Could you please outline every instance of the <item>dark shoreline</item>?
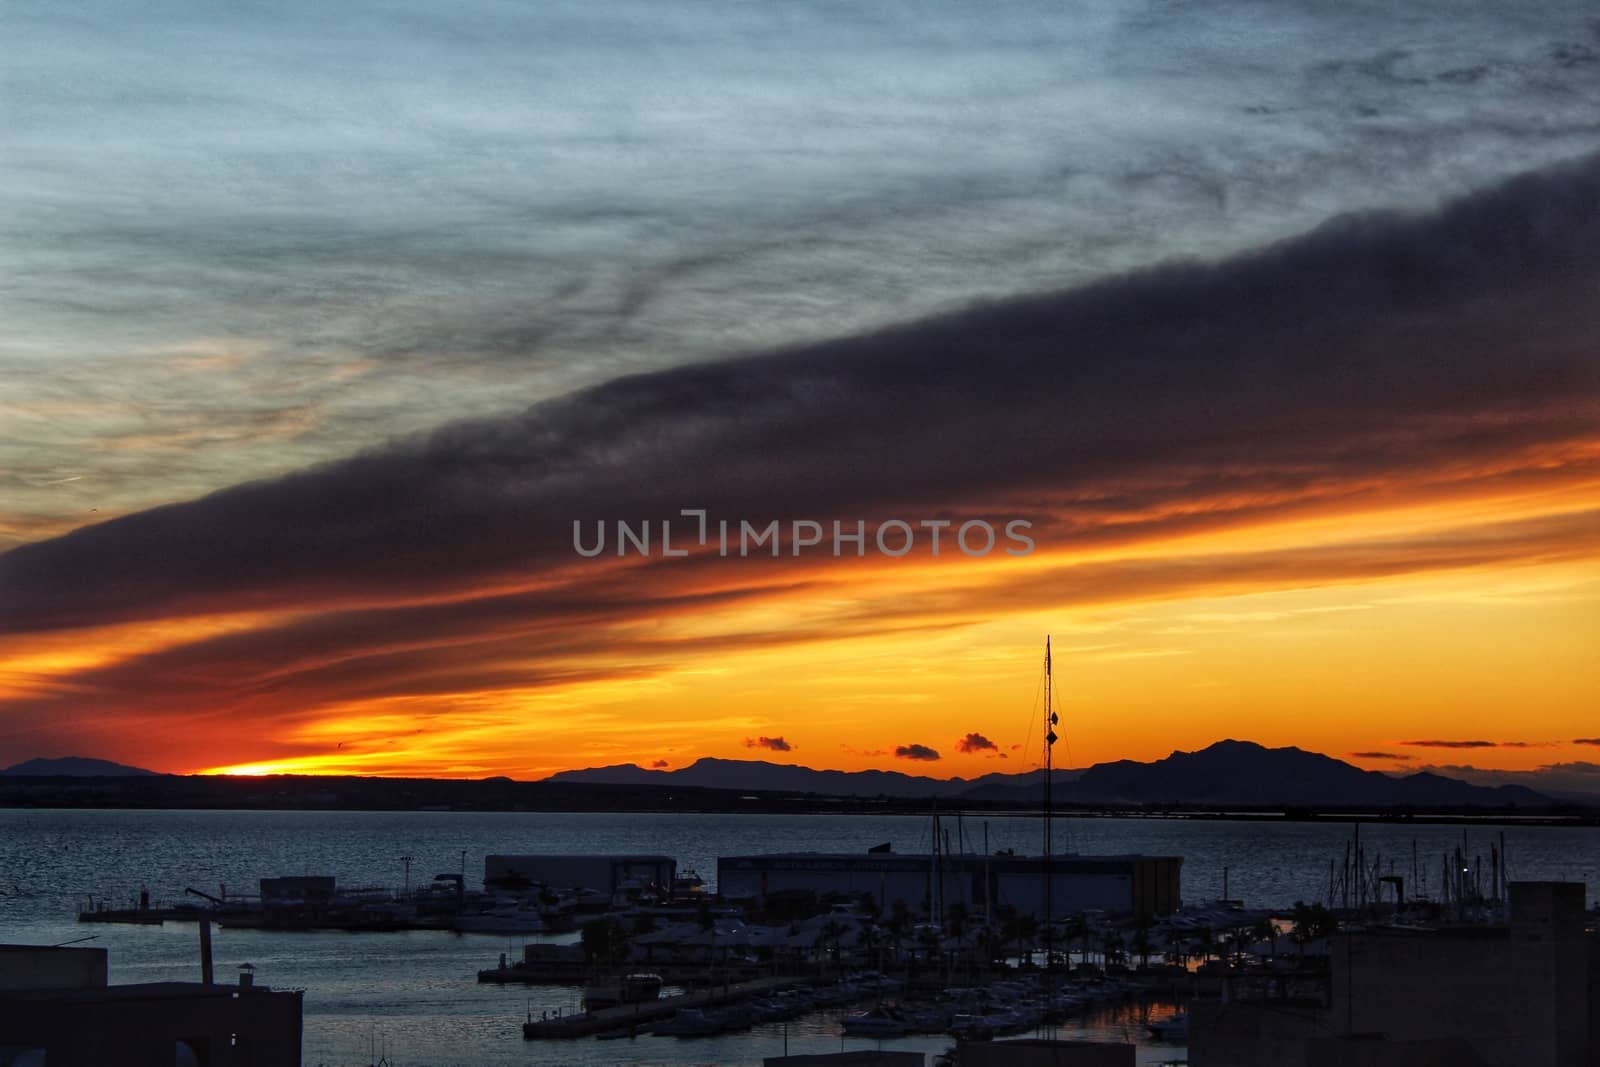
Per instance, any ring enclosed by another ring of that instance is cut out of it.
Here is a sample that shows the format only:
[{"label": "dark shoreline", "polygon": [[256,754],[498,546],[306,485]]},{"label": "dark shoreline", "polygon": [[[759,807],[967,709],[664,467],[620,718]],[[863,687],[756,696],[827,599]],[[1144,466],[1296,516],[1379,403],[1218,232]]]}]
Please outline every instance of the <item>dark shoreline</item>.
[{"label": "dark shoreline", "polygon": [[[684,787],[492,780],[416,779],[292,776],[241,777],[152,775],[101,777],[0,777],[0,808],[281,811],[425,811],[579,813],[926,815],[934,808],[932,798],[856,797]],[[1060,817],[1189,819],[1202,821],[1479,823],[1510,822],[1525,825],[1600,826],[1600,810],[1573,805],[1532,808],[1379,809],[1343,804],[1320,806],[1168,805],[1141,806],[1059,805],[1053,810]],[[939,811],[1031,817],[1039,810],[1011,803],[953,802],[938,801]]]}]

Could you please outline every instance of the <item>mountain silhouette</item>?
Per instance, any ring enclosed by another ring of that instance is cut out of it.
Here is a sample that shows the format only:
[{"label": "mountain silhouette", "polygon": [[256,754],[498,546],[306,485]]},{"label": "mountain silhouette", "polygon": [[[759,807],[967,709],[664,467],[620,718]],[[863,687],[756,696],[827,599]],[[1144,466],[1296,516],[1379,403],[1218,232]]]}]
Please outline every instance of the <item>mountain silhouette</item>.
[{"label": "mountain silhouette", "polygon": [[[1484,787],[1427,772],[1396,776],[1362,769],[1325,755],[1293,747],[1269,748],[1250,741],[1225,740],[1195,752],[1175,751],[1166,758],[1148,763],[1126,760],[1098,764],[1084,771],[1075,781],[1056,789],[1056,801],[1069,804],[1300,806],[1460,807],[1549,806],[1552,799],[1523,786]],[[971,799],[1021,802],[1042,800],[1038,787],[1001,785],[983,789]]]},{"label": "mountain silhouette", "polygon": [[[1483,787],[1428,772],[1397,776],[1362,769],[1325,755],[1293,747],[1269,748],[1256,743],[1229,739],[1194,752],[1177,751],[1154,762],[1120,760],[1055,774],[1054,801],[1066,805],[1153,806],[1231,805],[1245,807],[1321,807],[1352,805],[1389,808],[1548,807],[1554,803],[1549,797],[1522,786]],[[938,798],[1032,806],[1043,802],[1043,771],[989,774],[975,779],[939,779],[878,770],[848,772],[761,761],[726,760],[707,757],[679,770],[647,770],[630,764],[561,772],[547,780],[620,785],[657,785],[757,791],[788,791],[847,797]]]},{"label": "mountain silhouette", "polygon": [[793,791],[855,797],[931,797],[956,796],[989,779],[1010,780],[1017,776],[991,775],[971,781],[960,778],[940,779],[882,770],[854,771],[818,770],[802,766],[755,760],[746,761],[704,757],[677,771],[649,770],[630,764],[561,772],[547,780],[627,785],[676,785],[720,789]]},{"label": "mountain silhouette", "polygon": [[46,777],[64,776],[79,777],[103,777],[150,776],[160,774],[158,772],[105,760],[75,756],[58,758],[34,758],[1,770],[0,775]]}]

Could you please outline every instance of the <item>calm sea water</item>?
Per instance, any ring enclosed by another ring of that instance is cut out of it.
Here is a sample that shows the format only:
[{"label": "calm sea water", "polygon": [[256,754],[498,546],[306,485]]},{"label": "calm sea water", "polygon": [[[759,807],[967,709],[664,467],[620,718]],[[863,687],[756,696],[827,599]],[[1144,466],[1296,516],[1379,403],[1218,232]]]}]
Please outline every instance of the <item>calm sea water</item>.
[{"label": "calm sea water", "polygon": [[[261,876],[333,873],[343,885],[401,886],[403,855],[413,856],[412,884],[466,868],[469,884],[480,882],[484,855],[493,852],[648,852],[669,854],[714,882],[716,856],[784,850],[853,851],[888,841],[900,852],[928,849],[929,819],[909,816],[787,816],[492,813],[0,811],[0,941],[54,944],[88,936],[109,950],[112,982],[198,979],[198,941],[192,923],[145,927],[79,925],[75,913],[89,896],[126,903],[144,886],[157,901],[177,900],[185,887],[253,892]],[[520,1036],[523,1015],[577,1004],[578,989],[478,985],[475,972],[522,945],[500,936],[421,932],[361,935],[220,930],[213,944],[219,979],[230,980],[235,966],[251,961],[262,984],[306,989],[305,1063],[351,1067],[386,1056],[397,1067],[456,1064],[753,1064],[784,1049],[782,1025],[714,1039],[643,1038],[615,1042],[528,1043]],[[1252,906],[1278,906],[1325,896],[1329,861],[1342,856],[1348,825],[1110,818],[1058,820],[1057,849],[1183,855],[1185,900],[1209,900],[1221,895],[1223,868],[1229,868],[1229,892]],[[1483,825],[1466,829],[1466,854],[1488,856],[1490,841],[1504,832],[1512,878],[1585,880],[1591,901],[1600,895],[1600,828]],[[1460,826],[1366,825],[1361,829],[1368,856],[1390,857],[1409,883],[1413,841],[1430,885],[1436,885],[1441,856],[1464,841]],[[945,818],[944,827],[973,847],[1007,848],[1036,853],[1041,826],[1031,818]],[[836,1014],[810,1017],[787,1027],[790,1052],[822,1052],[877,1044],[840,1040]],[[1074,1029],[1091,1037],[1142,1041],[1142,1007],[1101,1015]],[[949,1041],[935,1037],[882,1043],[886,1047],[940,1051]],[[1155,1047],[1141,1050],[1142,1063],[1159,1063],[1174,1051]]]}]

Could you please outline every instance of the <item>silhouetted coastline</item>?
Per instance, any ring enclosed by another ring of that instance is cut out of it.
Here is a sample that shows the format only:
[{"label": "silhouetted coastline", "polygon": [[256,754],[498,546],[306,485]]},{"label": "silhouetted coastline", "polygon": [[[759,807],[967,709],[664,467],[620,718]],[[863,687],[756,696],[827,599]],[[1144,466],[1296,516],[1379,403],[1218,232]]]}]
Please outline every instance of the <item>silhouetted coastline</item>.
[{"label": "silhouetted coastline", "polygon": [[[495,779],[477,780],[302,776],[292,775],[253,777],[160,775],[148,777],[11,777],[0,779],[0,807],[21,808],[287,810],[625,812],[788,814],[922,814],[930,810],[928,799],[897,797],[841,797],[785,792]],[[1600,826],[1600,811],[1578,804],[1553,801],[1544,806],[1407,809],[1353,806],[1320,807],[1180,805],[1132,806],[1100,805],[1057,805],[1058,814],[1080,816],[1349,821],[1355,818],[1383,821],[1474,822],[1489,820]],[[961,811],[1032,814],[1036,809],[1022,803],[961,801]]]}]

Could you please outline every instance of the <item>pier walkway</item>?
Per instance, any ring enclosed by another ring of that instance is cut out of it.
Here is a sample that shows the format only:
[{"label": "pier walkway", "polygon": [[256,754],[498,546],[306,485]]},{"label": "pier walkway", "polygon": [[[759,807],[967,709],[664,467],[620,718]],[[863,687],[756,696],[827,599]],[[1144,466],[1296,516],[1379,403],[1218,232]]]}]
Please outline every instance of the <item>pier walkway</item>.
[{"label": "pier walkway", "polygon": [[785,977],[769,977],[689,992],[656,1000],[617,1005],[597,1011],[528,1021],[523,1026],[524,1037],[530,1039],[564,1039],[579,1038],[609,1031],[628,1029],[636,1025],[664,1020],[682,1008],[706,1008],[737,1002],[764,994],[811,984],[808,980]]}]

